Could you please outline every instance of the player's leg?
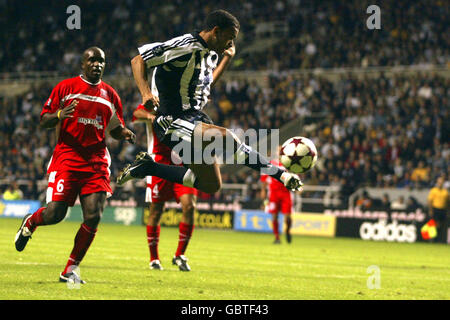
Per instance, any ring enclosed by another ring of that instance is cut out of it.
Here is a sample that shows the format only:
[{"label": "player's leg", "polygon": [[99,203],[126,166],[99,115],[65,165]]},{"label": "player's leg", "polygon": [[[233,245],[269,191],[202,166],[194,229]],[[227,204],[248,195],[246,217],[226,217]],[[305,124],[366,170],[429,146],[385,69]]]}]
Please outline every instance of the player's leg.
[{"label": "player's leg", "polygon": [[105,172],[89,173],[77,172],[76,177],[80,188],[79,193],[80,201],[83,213],[83,221],[74,239],[74,244],[65,268],[60,275],[60,281],[65,282],[72,278],[72,280],[82,283],[86,283],[80,277],[77,271],[79,265],[83,259],[95,237],[100,220],[105,206],[107,195],[113,193],[110,184],[109,175]]},{"label": "player's leg", "polygon": [[280,210],[280,199],[277,198],[272,195],[269,197],[269,201],[265,209],[267,213],[271,214],[272,218],[272,230],[275,238],[273,243],[276,244],[281,244],[279,230],[279,225],[278,214]]},{"label": "player's leg", "polygon": [[23,251],[29,239],[38,226],[53,225],[62,221],[66,216],[68,207],[73,205],[76,199],[78,192],[78,185],[71,172],[59,171],[54,171],[49,174],[49,179],[46,202],[47,202],[47,207],[42,207],[32,214],[29,214],[25,216],[17,233],[15,239],[16,251]]},{"label": "player's leg", "polygon": [[212,194],[220,190],[222,186],[222,179],[220,171],[220,166],[216,163],[211,164],[192,164],[189,166],[190,170],[187,174],[191,173],[190,177],[186,177],[186,181],[189,178],[192,183],[185,182],[185,186],[189,187],[193,187],[204,192]]},{"label": "player's leg", "polygon": [[280,195],[280,199],[283,199],[280,204],[281,208],[281,211],[284,216],[285,224],[286,228],[285,229],[286,242],[290,243],[292,242],[291,230],[292,222],[292,216],[291,218],[292,210],[292,197],[290,193],[285,193],[284,195]]},{"label": "player's leg", "polygon": [[285,219],[286,226],[285,233],[287,242],[290,243],[292,242],[292,237],[290,232],[292,224],[292,220],[291,213],[287,213],[284,215]]},{"label": "player's leg", "polygon": [[[74,271],[80,264],[88,250],[94,239],[96,234],[98,225],[100,221],[105,206],[106,198],[106,192],[98,192],[85,195],[80,195],[80,201],[83,213],[83,221],[74,239],[74,245],[73,247],[66,265],[60,276],[60,281],[67,281],[67,279],[74,276],[79,277],[79,274],[73,275]],[[84,283],[84,280],[79,279],[80,283]]]},{"label": "player's leg", "polygon": [[[271,164],[268,159],[239,140],[239,138],[231,131],[225,128],[201,122],[197,123],[194,127],[188,122],[178,118],[173,124],[175,130],[182,130],[181,134],[189,133],[188,139],[190,144],[194,140],[194,147],[197,145],[201,146],[202,150],[212,142],[212,138],[218,136],[223,142],[216,152],[221,152],[224,158],[229,154],[233,155],[236,159],[244,159],[243,164],[255,170],[263,171],[267,174],[284,183],[286,187],[292,190],[300,190],[302,184],[298,176],[289,173],[278,167]],[[116,181],[121,185],[132,178],[142,178],[148,175],[155,176],[190,187],[194,187],[206,193],[213,193],[219,190],[221,183],[220,171],[213,164],[205,165],[204,163],[192,166],[189,168],[178,166],[155,163],[148,154],[143,153],[139,155],[134,163],[126,166]],[[199,141],[202,143],[196,143],[195,141]],[[186,123],[184,127],[180,128]]]},{"label": "player's leg", "polygon": [[147,236],[147,240],[149,248],[150,254],[150,260],[149,265],[150,269],[163,270],[159,257],[158,248],[160,232],[160,219],[163,212],[165,202],[151,202],[149,208],[149,214],[147,226],[146,230]]},{"label": "player's leg", "polygon": [[280,244],[281,242],[279,232],[279,225],[278,214],[277,212],[275,213],[271,213],[272,217],[272,223],[273,233],[275,237],[274,244]]},{"label": "player's leg", "polygon": [[[287,172],[281,168],[270,163],[269,159],[247,145],[238,138],[231,130],[212,124],[201,122],[195,126],[192,136],[194,143],[194,147],[199,144],[195,141],[202,141],[202,151],[212,143],[216,143],[216,139],[222,140],[217,146],[216,153],[220,154],[224,160],[227,160],[231,155],[237,162],[261,173],[267,174],[284,183],[289,188],[295,190],[299,190],[302,184],[299,177]],[[214,181],[211,176],[205,176],[204,170],[198,170],[194,172],[198,179],[197,186],[204,179],[209,178],[213,182],[217,182],[221,175],[215,175],[216,180]],[[217,185],[220,186],[219,182]]]},{"label": "player's leg", "polygon": [[15,246],[17,251],[23,251],[27,243],[31,236],[38,226],[49,225],[57,224],[63,220],[67,212],[68,206],[66,202],[59,201],[49,203],[47,207],[42,207],[32,214],[29,214],[25,216],[17,233],[15,239]]},{"label": "player's leg", "polygon": [[[182,194],[179,198],[182,208],[182,213],[183,213],[181,221],[179,225],[179,237],[177,249],[174,256],[173,260],[173,264],[178,265],[180,271],[191,271],[190,267],[187,262],[187,258],[185,256],[186,251],[194,229],[194,216],[196,200],[196,196],[193,189],[189,191],[180,191],[183,192],[190,192]],[[184,186],[176,185],[180,189],[189,189]]]}]

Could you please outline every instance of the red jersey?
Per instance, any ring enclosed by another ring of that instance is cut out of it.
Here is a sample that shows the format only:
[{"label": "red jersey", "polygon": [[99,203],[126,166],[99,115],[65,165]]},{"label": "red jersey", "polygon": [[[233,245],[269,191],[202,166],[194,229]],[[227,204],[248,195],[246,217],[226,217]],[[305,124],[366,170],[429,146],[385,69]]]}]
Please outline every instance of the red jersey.
[{"label": "red jersey", "polygon": [[[284,184],[268,175],[261,175],[261,178],[260,178],[262,182],[266,182],[268,185],[268,191],[269,199],[272,195],[277,194],[290,195],[290,191],[284,186]],[[280,160],[271,160],[270,163],[277,166],[281,167],[283,165],[278,161]]]},{"label": "red jersey", "polygon": [[41,118],[46,113],[54,113],[60,108],[67,107],[74,99],[79,102],[73,113],[73,118],[68,118],[61,121],[58,140],[48,167],[48,173],[59,170],[90,172],[101,172],[109,175],[110,156],[105,144],[105,135],[106,129],[111,130],[119,126],[124,127],[123,110],[120,98],[114,89],[103,81],[93,84],[79,76],[74,78],[63,80],[54,88],[41,113]]}]

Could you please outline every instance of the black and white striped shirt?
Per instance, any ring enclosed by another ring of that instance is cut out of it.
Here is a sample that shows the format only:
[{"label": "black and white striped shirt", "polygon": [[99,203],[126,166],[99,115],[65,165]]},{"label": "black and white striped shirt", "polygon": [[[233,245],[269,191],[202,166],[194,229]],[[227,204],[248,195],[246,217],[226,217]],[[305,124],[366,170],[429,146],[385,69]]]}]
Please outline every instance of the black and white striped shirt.
[{"label": "black and white striped shirt", "polygon": [[218,62],[218,54],[209,49],[205,41],[200,37],[198,33],[189,33],[172,39],[162,43],[158,42],[144,45],[138,48],[139,52],[146,64],[147,68],[151,68],[156,67],[153,74],[152,85],[152,92],[158,91],[160,106],[158,109],[158,114],[167,115],[171,115],[175,118],[182,114],[182,112],[193,109],[202,110],[207,103],[210,92],[210,86],[213,80],[213,71]]}]

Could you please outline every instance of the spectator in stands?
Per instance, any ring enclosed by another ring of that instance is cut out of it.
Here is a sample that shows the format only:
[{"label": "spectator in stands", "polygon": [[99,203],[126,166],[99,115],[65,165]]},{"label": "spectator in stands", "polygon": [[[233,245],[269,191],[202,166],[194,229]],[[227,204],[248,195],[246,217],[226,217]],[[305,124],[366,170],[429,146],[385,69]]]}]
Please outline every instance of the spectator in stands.
[{"label": "spectator in stands", "polygon": [[3,194],[3,196],[2,196],[4,200],[19,200],[23,199],[23,193],[20,189],[15,181],[13,181],[8,187]]},{"label": "spectator in stands", "polygon": [[[361,21],[358,17],[367,9],[367,2],[354,0],[327,3],[302,1],[278,1],[274,8],[272,1],[263,1],[259,6],[252,6],[250,1],[232,0],[217,0],[215,5],[239,14],[244,41],[237,47],[242,48],[232,67],[239,70],[273,70],[346,67],[392,66],[418,64],[444,64],[448,61],[449,45],[446,2],[437,0],[411,2],[407,4],[399,1],[388,1],[383,4],[383,29],[374,33],[360,27]],[[163,39],[179,34],[188,27],[194,29],[204,19],[205,9],[211,5],[207,0],[194,0],[187,7],[179,0],[167,0],[162,3],[139,0],[129,1],[119,5],[112,1],[96,2],[91,1],[83,7],[83,27],[75,33],[65,32],[60,26],[65,25],[67,16],[59,13],[66,10],[66,2],[52,0],[44,7],[40,1],[31,1],[25,11],[18,1],[0,1],[0,11],[3,16],[0,20],[2,51],[0,55],[0,72],[50,70],[70,73],[78,64],[77,58],[68,44],[73,43],[78,47],[87,47],[93,43],[105,48],[117,74],[130,74],[129,61],[131,52],[114,48],[130,48],[135,43],[147,43],[154,34]],[[416,90],[422,99],[432,100],[435,93],[431,80],[418,85]],[[358,87],[352,97],[352,105],[358,105]],[[258,51],[247,50],[259,42],[265,43]],[[59,63],[54,59],[46,58],[63,56],[67,63]],[[258,33],[259,26],[268,26],[265,32]],[[171,23],[160,23],[170,19]],[[273,27],[275,23],[283,28]],[[115,26],[109,31],[108,26]],[[7,36],[14,33],[15,37]]]},{"label": "spectator in stands", "polygon": [[410,212],[416,211],[417,209],[421,207],[419,203],[416,198],[412,197],[414,196],[409,196],[406,203],[406,210]]},{"label": "spectator in stands", "polygon": [[386,192],[381,199],[380,209],[382,210],[389,211],[391,208],[391,204],[389,196]]},{"label": "spectator in stands", "polygon": [[392,202],[391,207],[392,210],[406,210],[407,206],[406,202],[405,201],[404,196],[399,196],[396,200]]},{"label": "spectator in stands", "polygon": [[366,210],[371,208],[372,206],[372,200],[366,190],[364,190],[361,196],[357,199],[356,204],[356,206],[362,209]]},{"label": "spectator in stands", "polygon": [[425,185],[428,180],[429,176],[429,172],[430,170],[429,168],[425,166],[425,162],[422,160],[418,162],[418,166],[414,169],[411,175],[411,180],[415,182],[419,185],[421,186]]}]

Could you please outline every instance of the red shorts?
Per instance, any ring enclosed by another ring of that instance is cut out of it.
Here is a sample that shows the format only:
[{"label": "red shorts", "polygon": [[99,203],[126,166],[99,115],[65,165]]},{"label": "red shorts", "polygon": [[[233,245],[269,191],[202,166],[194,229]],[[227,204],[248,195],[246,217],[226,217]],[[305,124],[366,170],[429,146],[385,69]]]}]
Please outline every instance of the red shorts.
[{"label": "red shorts", "polygon": [[48,203],[54,201],[65,201],[69,206],[73,206],[78,195],[84,195],[99,192],[106,192],[108,197],[112,195],[112,190],[110,186],[110,181],[109,177],[103,173],[79,172],[77,171],[53,171],[49,173],[46,201]]},{"label": "red shorts", "polygon": [[[185,194],[191,194],[196,195],[198,194],[197,189],[188,187],[181,184],[176,183],[154,176],[147,176],[147,185],[145,201],[148,202],[159,203],[174,199],[179,202],[181,196]],[[171,158],[171,149],[158,141],[156,134],[153,133],[153,152],[155,162],[171,165],[175,165]]]},{"label": "red shorts", "polygon": [[289,193],[281,193],[277,194],[274,194],[270,195],[268,204],[266,207],[266,212],[270,213],[271,214],[276,214],[280,212],[284,214],[291,214],[292,212],[292,203],[291,194]]}]

